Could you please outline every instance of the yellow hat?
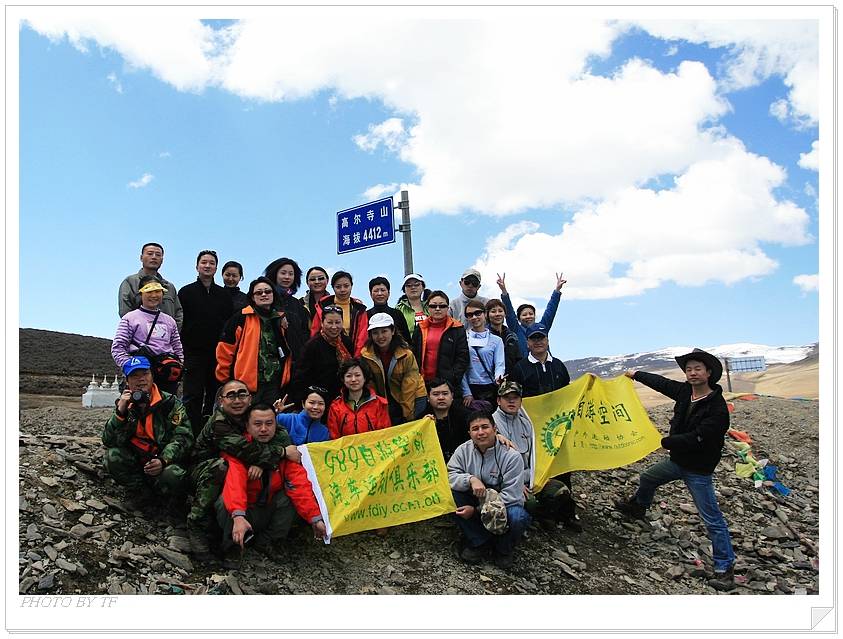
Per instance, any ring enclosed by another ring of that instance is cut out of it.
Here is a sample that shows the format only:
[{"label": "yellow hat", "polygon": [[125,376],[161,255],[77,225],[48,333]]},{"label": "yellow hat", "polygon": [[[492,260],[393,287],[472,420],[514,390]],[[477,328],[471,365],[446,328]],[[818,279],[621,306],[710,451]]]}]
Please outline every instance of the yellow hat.
[{"label": "yellow hat", "polygon": [[149,282],[139,289],[139,293],[146,293],[155,291],[159,290],[166,293],[166,289],[163,285],[156,281],[152,281],[154,282]]}]

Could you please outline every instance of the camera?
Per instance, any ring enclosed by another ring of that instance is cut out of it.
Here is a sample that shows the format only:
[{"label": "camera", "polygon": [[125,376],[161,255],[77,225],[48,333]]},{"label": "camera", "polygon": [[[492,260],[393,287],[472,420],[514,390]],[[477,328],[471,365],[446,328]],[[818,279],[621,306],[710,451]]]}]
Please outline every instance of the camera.
[{"label": "camera", "polygon": [[151,401],[151,396],[149,392],[140,390],[136,390],[131,393],[131,400],[135,405],[143,404],[148,405]]}]

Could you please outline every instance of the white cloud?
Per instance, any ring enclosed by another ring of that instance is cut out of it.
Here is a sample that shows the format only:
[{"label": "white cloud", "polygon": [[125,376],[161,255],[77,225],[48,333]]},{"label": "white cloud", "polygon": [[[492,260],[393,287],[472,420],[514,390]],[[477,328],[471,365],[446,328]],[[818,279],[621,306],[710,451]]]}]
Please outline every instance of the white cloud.
[{"label": "white cloud", "polygon": [[787,100],[782,98],[771,103],[769,107],[769,113],[782,123],[786,123],[791,115],[791,111],[790,106]]},{"label": "white cloud", "polygon": [[799,158],[798,165],[805,169],[817,171],[819,170],[819,156],[818,139],[812,143],[811,150],[806,153],[801,153]]},{"label": "white cloud", "polygon": [[399,118],[390,118],[379,124],[369,126],[368,133],[354,136],[353,141],[360,148],[365,151],[373,151],[382,145],[392,152],[398,152],[407,143],[407,133],[404,128],[403,120]]},{"label": "white cloud", "polygon": [[790,113],[796,124],[816,124],[819,117],[818,63],[819,59],[819,26],[817,20],[715,20],[689,21],[650,20],[635,22],[656,38],[679,39],[694,43],[706,43],[714,47],[729,47],[733,57],[727,66],[725,88],[732,89],[754,86],[774,75],[780,76],[789,90],[787,98]]},{"label": "white cloud", "polygon": [[669,281],[685,286],[698,286],[714,281],[728,284],[769,274],[777,268],[777,262],[765,254],[761,244],[802,245],[812,240],[807,231],[809,218],[806,212],[791,202],[775,200],[774,192],[785,180],[785,172],[767,159],[748,152],[734,140],[719,143],[720,156],[695,163],[675,180],[673,187],[659,191],[630,187],[598,204],[581,208],[557,235],[537,231],[536,224],[513,225],[487,243],[486,251],[476,265],[488,280],[492,273],[505,271],[510,290],[529,297],[546,296],[547,282],[554,272],[564,271],[567,280],[566,297],[584,299],[598,299],[636,295]]},{"label": "white cloud", "polygon": [[153,174],[145,173],[137,180],[129,182],[127,186],[134,189],[142,188],[146,186],[154,179]]},{"label": "white cloud", "polygon": [[100,7],[87,10],[76,7],[69,11],[57,10],[53,7],[29,10],[26,23],[40,33],[54,40],[66,39],[80,51],[87,52],[91,44],[113,49],[122,56],[131,68],[150,70],[159,78],[180,90],[196,91],[205,87],[213,77],[214,60],[213,56],[219,45],[219,36],[209,27],[204,26],[199,20],[169,18],[144,8],[139,9],[123,8],[118,12],[109,12]]},{"label": "white cloud", "polygon": [[113,71],[106,76],[106,78],[114,87],[116,92],[123,95],[123,88],[121,83],[119,79]]},{"label": "white cloud", "polygon": [[[93,42],[119,51],[131,66],[148,69],[180,90],[199,90],[211,85],[252,100],[295,100],[328,90],[332,99],[369,99],[381,102],[393,115],[354,137],[354,144],[370,152],[380,148],[412,165],[418,177],[413,184],[398,185],[412,191],[414,217],[431,212],[457,214],[468,210],[497,215],[562,205],[570,209],[601,200],[617,201],[620,193],[658,178],[688,173],[691,167],[719,157],[727,135],[714,125],[731,108],[720,96],[717,82],[701,62],[681,61],[673,73],[664,73],[642,60],[630,59],[611,77],[592,76],[587,70],[592,60],[610,54],[613,41],[629,26],[597,20],[573,19],[400,20],[382,16],[366,20],[366,30],[351,28],[347,18],[302,12],[291,19],[248,19],[216,31],[194,20],[164,20],[147,9],[121,12],[119,20],[99,9],[91,14],[42,12],[29,23],[52,38],[66,37],[80,48]],[[789,98],[797,115],[815,113],[808,97],[816,95],[803,80],[815,64],[814,21],[777,30],[764,22],[735,21],[727,23],[665,23],[666,37],[715,42],[734,48],[736,62],[730,68],[729,82],[737,86],[757,81],[763,74],[782,73],[792,89]],[[377,192],[383,185],[369,185],[367,192]],[[702,190],[717,191],[715,182]]]},{"label": "white cloud", "polygon": [[395,194],[398,187],[398,183],[392,183],[388,184],[377,184],[365,190],[362,196],[368,201],[372,201],[391,194]]},{"label": "white cloud", "polygon": [[159,153],[159,158],[167,158],[171,157],[171,153],[168,151],[164,151]]},{"label": "white cloud", "polygon": [[818,291],[819,285],[819,281],[818,274],[804,274],[793,277],[793,283],[801,289],[805,293]]}]

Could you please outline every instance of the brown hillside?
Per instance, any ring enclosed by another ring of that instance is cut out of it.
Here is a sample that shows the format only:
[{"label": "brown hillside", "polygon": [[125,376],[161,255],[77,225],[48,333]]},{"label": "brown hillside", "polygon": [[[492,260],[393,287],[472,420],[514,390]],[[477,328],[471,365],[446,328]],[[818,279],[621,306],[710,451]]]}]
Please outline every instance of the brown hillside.
[{"label": "brown hillside", "polygon": [[100,380],[106,373],[110,378],[119,372],[110,354],[111,340],[103,338],[35,329],[21,328],[19,332],[20,377],[19,386],[21,393],[73,396],[80,397],[93,374]]}]

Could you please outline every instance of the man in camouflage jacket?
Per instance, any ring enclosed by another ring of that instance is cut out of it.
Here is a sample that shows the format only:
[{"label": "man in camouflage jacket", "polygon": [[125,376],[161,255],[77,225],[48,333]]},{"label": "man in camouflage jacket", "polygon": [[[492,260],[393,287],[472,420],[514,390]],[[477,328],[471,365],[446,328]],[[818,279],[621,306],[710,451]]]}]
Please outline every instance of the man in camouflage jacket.
[{"label": "man in camouflage jacket", "polygon": [[209,541],[213,534],[214,505],[221,492],[229,465],[220,455],[224,452],[240,460],[255,475],[257,468],[264,470],[275,468],[286,455],[288,446],[292,446],[292,442],[286,430],[279,428],[271,441],[263,443],[245,438],[245,423],[243,417],[251,402],[251,396],[245,384],[238,380],[230,380],[221,387],[219,394],[219,406],[208,420],[197,437],[191,458],[190,480],[194,488],[193,501],[187,519],[187,525],[192,551],[197,558],[204,561],[211,560]]},{"label": "man in camouflage jacket", "polygon": [[104,427],[102,440],[107,450],[104,457],[105,468],[118,484],[124,485],[133,497],[150,497],[150,489],[159,495],[178,499],[186,494],[186,472],[184,464],[188,457],[193,441],[193,434],[184,406],[175,396],[159,390],[153,382],[149,361],[145,357],[137,356],[131,358],[122,368],[127,380],[127,387],[118,399],[114,411]]}]

